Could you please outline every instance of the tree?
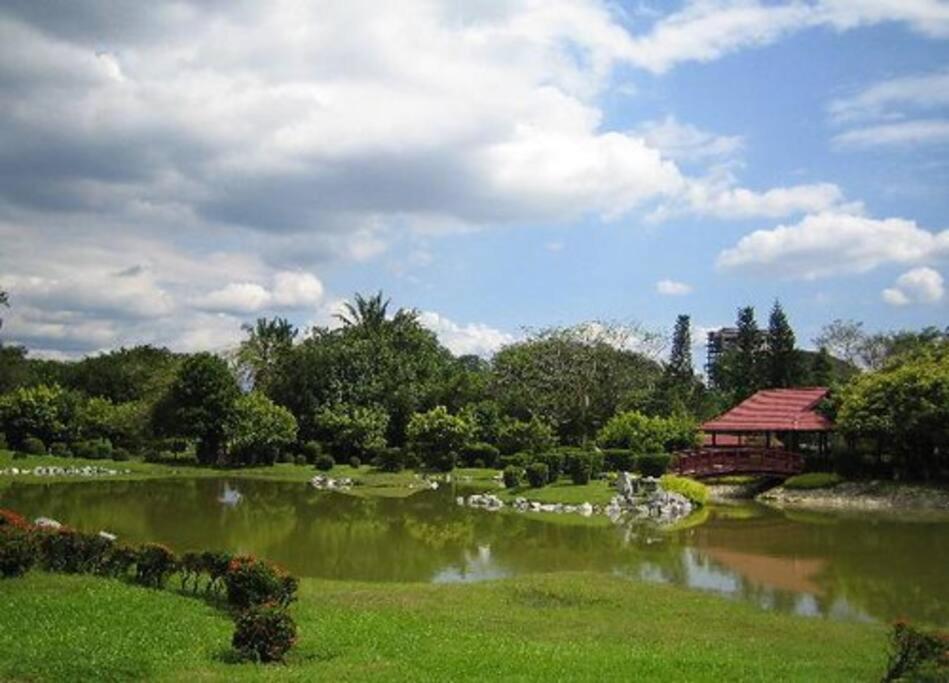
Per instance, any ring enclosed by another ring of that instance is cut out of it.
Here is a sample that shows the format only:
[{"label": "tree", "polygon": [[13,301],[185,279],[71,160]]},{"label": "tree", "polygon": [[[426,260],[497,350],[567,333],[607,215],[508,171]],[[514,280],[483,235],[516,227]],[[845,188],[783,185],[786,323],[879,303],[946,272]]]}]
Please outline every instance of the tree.
[{"label": "tree", "polygon": [[[9,299],[8,294],[5,290],[0,290],[0,306],[8,308],[9,306]],[[0,317],[0,328],[2,328],[3,323],[3,319],[4,318]]]},{"label": "tree", "polygon": [[38,438],[48,445],[55,441],[71,441],[78,436],[78,421],[76,417],[81,399],[75,392],[69,392],[58,386],[39,385],[34,387],[21,387],[8,394],[0,397],[0,429],[15,447],[20,447],[28,436]]},{"label": "tree", "polygon": [[230,434],[229,453],[229,462],[236,464],[252,465],[259,464],[273,464],[281,453],[296,441],[297,433],[297,422],[290,411],[275,404],[261,392],[253,391],[238,398],[235,403],[235,421]]},{"label": "tree", "polygon": [[407,435],[408,445],[426,467],[446,471],[453,469],[458,455],[466,445],[472,442],[474,434],[473,425],[462,416],[451,415],[444,406],[438,406],[428,412],[414,414],[407,427]]},{"label": "tree", "polygon": [[841,392],[837,414],[837,424],[844,433],[853,436],[870,436],[878,440],[880,451],[895,454],[897,469],[906,476],[928,478],[946,473],[949,462],[949,344],[938,347],[926,348],[901,356],[881,370],[857,376]]},{"label": "tree", "polygon": [[287,319],[276,317],[272,319],[258,318],[254,326],[245,324],[241,328],[249,335],[240,345],[236,354],[236,361],[240,377],[248,385],[267,394],[279,361],[289,352],[299,331]]},{"label": "tree", "polygon": [[620,408],[641,406],[651,399],[661,376],[660,365],[635,349],[643,337],[639,328],[599,323],[587,323],[572,327],[548,329],[533,333],[528,339],[505,347],[494,356],[492,391],[506,414],[522,419],[537,417],[553,426],[563,440],[569,443],[580,443],[593,437],[600,426]]},{"label": "tree", "polygon": [[379,407],[337,404],[321,410],[316,417],[316,428],[318,438],[327,445],[334,456],[338,460],[355,456],[365,459],[372,458],[386,448],[386,431],[389,420],[388,414]]},{"label": "tree", "polygon": [[552,428],[536,416],[526,421],[509,418],[503,419],[499,429],[498,442],[499,451],[507,455],[523,452],[537,454],[543,453],[556,446],[556,438]]},{"label": "tree", "polygon": [[182,361],[182,357],[164,348],[143,345],[130,348],[124,348],[83,359],[67,367],[62,380],[70,387],[92,397],[101,397],[116,403],[135,401],[155,402],[173,382]]},{"label": "tree", "polygon": [[690,384],[694,376],[692,361],[690,323],[690,316],[680,314],[677,318],[674,330],[670,357],[665,369],[667,375],[679,382]]},{"label": "tree", "polygon": [[776,300],[771,311],[767,336],[767,347],[766,354],[768,386],[782,388],[795,386],[799,382],[800,376],[800,369],[797,363],[798,357],[795,351],[795,336],[780,302]]},{"label": "tree", "polygon": [[814,385],[819,386],[828,387],[833,384],[834,373],[832,359],[826,347],[821,347],[817,353],[813,357],[813,362],[811,370],[811,381]]},{"label": "tree", "polygon": [[345,312],[337,313],[334,317],[347,327],[360,327],[367,330],[378,330],[382,328],[386,321],[387,310],[391,302],[390,298],[383,300],[383,295],[381,291],[367,298],[359,293],[354,294],[354,302],[345,302],[341,305]]},{"label": "tree", "polygon": [[750,306],[738,309],[737,326],[738,330],[731,382],[735,400],[741,401],[753,394],[760,386],[760,374],[761,334],[756,322],[754,308]]},{"label": "tree", "polygon": [[170,436],[193,438],[198,441],[197,456],[199,463],[206,465],[224,461],[227,438],[233,428],[236,416],[236,403],[240,393],[237,383],[224,360],[210,353],[202,352],[186,359],[165,396],[156,408],[156,424],[160,432]]},{"label": "tree", "polygon": [[824,326],[819,334],[813,341],[818,348],[825,348],[834,356],[855,365],[859,359],[860,350],[865,341],[866,336],[862,329],[863,323],[859,321],[835,319],[834,321]]}]

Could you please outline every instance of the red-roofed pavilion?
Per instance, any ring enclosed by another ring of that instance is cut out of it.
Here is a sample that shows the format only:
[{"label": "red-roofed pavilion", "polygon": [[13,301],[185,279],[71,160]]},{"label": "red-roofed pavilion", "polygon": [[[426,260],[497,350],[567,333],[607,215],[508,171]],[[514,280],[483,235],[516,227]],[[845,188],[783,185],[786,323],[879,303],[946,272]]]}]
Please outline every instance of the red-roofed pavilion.
[{"label": "red-roofed pavilion", "polygon": [[704,447],[679,453],[675,467],[677,472],[694,476],[710,476],[739,473],[756,474],[793,474],[803,470],[804,457],[796,451],[802,439],[816,436],[818,452],[823,453],[827,440],[827,434],[834,429],[834,423],[818,411],[818,404],[828,395],[829,389],[822,387],[761,390],[725,413],[702,425],[702,431],[706,434]]}]

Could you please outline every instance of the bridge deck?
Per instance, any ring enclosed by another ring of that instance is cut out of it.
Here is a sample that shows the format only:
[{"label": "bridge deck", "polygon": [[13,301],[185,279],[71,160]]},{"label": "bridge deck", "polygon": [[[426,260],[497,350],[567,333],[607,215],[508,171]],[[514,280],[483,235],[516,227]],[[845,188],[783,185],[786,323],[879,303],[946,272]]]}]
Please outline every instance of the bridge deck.
[{"label": "bridge deck", "polygon": [[753,447],[736,447],[734,448],[701,448],[677,453],[676,462],[670,467],[671,471],[679,475],[700,478],[733,474],[790,476],[804,471],[804,459],[801,454],[780,449]]}]

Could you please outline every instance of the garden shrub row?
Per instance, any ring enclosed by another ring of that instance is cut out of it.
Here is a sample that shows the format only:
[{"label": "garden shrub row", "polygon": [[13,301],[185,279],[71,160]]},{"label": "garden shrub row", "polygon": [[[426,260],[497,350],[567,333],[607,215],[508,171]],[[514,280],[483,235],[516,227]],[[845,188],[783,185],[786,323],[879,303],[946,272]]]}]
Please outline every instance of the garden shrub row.
[{"label": "garden shrub row", "polygon": [[499,462],[505,473],[505,481],[517,481],[508,488],[519,485],[525,476],[532,487],[538,487],[558,481],[562,475],[568,475],[575,484],[581,485],[601,476],[605,471],[625,471],[636,472],[646,476],[660,477],[666,472],[673,457],[665,453],[634,455],[628,451],[620,449],[604,451],[595,451],[578,448],[562,448],[557,450],[535,455],[520,453],[500,457]]},{"label": "garden shrub row", "polygon": [[14,511],[0,510],[0,578],[19,577],[35,566],[50,572],[91,574],[129,580],[153,589],[163,589],[174,574],[180,575],[182,591],[190,587],[192,594],[196,593],[203,579],[205,594],[221,593],[234,614],[236,628],[232,644],[242,657],[264,662],[281,660],[296,640],[296,627],[287,609],[296,596],[298,580],[271,564],[250,556],[235,556],[221,552],[189,552],[180,557],[164,545],[149,543],[136,547],[116,542],[100,534],[88,534],[67,527],[53,528],[34,526]]}]

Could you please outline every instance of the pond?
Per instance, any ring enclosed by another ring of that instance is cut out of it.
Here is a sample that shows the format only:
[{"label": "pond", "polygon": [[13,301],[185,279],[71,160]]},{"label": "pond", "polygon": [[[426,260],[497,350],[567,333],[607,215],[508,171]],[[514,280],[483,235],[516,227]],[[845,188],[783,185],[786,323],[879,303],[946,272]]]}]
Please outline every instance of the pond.
[{"label": "pond", "polygon": [[508,511],[499,513],[458,507],[452,486],[403,498],[365,497],[315,490],[305,484],[241,479],[171,479],[136,482],[91,482],[45,485],[14,484],[0,492],[0,506],[17,510],[30,517],[49,516],[86,531],[107,530],[130,542],[159,541],[179,550],[218,549],[258,555],[279,563],[298,576],[370,581],[477,581],[527,573],[572,570],[605,572],[638,580],[665,582],[715,592],[780,611],[845,619],[889,620],[902,616],[937,624],[949,624],[949,521],[898,521],[878,516],[781,512],[753,504],[709,507],[705,523],[670,533],[645,526],[615,526],[603,517],[540,517]]}]

